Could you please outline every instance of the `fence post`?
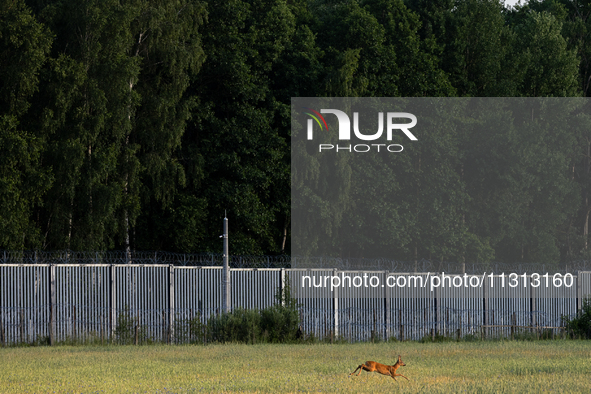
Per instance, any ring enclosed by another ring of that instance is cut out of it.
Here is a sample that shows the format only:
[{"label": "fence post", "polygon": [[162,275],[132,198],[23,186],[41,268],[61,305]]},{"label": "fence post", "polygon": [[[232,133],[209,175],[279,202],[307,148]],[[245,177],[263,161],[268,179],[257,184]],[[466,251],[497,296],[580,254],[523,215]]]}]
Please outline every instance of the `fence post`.
[{"label": "fence post", "polygon": [[[486,338],[488,329],[486,326],[488,325],[488,284],[486,280],[486,274],[483,279],[483,324],[485,327],[481,330],[481,334],[483,338]],[[495,280],[493,279],[495,278],[491,277],[491,281]]]},{"label": "fence post", "polygon": [[50,346],[54,346],[55,336],[55,308],[56,298],[55,275],[55,270],[56,268],[54,264],[50,264],[50,284],[49,288],[50,292],[50,309],[49,313],[50,317],[49,328],[49,336]]},{"label": "fence post", "polygon": [[19,323],[20,337],[20,341],[21,343],[25,343],[25,319],[24,308],[20,308],[19,311]]},{"label": "fence post", "polygon": [[384,335],[387,342],[390,336],[390,326],[391,322],[390,315],[390,290],[388,284],[389,271],[385,271],[385,275],[384,279],[386,282],[384,289],[384,297],[385,329]]},{"label": "fence post", "polygon": [[[168,341],[169,336],[168,333],[168,328],[166,328],[166,314],[164,310],[162,310],[161,316],[162,322],[161,326],[162,332],[162,340],[163,342],[166,340]],[[217,311],[216,309],[216,313],[217,315]]]},{"label": "fence post", "polygon": [[428,312],[428,308],[424,308],[423,311],[423,325],[422,323],[423,331],[423,337],[427,337],[429,335],[428,320],[429,315]]},{"label": "fence post", "polygon": [[581,271],[577,271],[576,279],[577,283],[576,295],[577,299],[577,312],[581,310],[582,308],[582,284]]},{"label": "fence post", "polygon": [[439,287],[435,287],[434,297],[435,327],[435,334],[439,334],[440,315],[439,306]]},{"label": "fence post", "polygon": [[377,335],[376,324],[376,312],[374,308],[373,310],[373,324],[371,332],[371,342],[374,343],[376,339]]},{"label": "fence post", "polygon": [[399,324],[399,339],[401,342],[404,341],[404,333],[402,319],[402,311],[399,307],[399,314],[398,318]]},{"label": "fence post", "polygon": [[169,266],[169,343],[173,343],[174,339],[174,309],[175,305],[174,300],[175,296],[174,287],[174,267],[171,263]]},{"label": "fence post", "polygon": [[[537,325],[537,320],[535,314],[536,309],[537,311],[537,305],[535,297],[535,287],[532,286],[531,280],[530,280],[529,286],[530,288],[530,300],[531,320],[531,326],[534,327]],[[531,279],[531,276],[527,277]]]},{"label": "fence post", "polygon": [[104,344],[104,314],[101,312],[99,316],[100,316],[100,334],[101,346],[105,345]]},{"label": "fence post", "polygon": [[[280,271],[280,291],[282,303],[282,306],[285,306],[285,289],[286,287],[285,283],[286,275],[285,268],[281,268]],[[291,296],[293,297],[293,293]]]},{"label": "fence post", "polygon": [[72,309],[71,322],[72,320],[71,326],[72,338],[74,343],[76,343],[78,339],[77,338],[77,328],[76,309],[76,305],[74,305],[73,304]]},{"label": "fence post", "polygon": [[109,334],[112,342],[113,342],[116,325],[116,294],[115,277],[116,273],[115,266],[111,263],[109,270],[109,275],[110,289],[109,312]]},{"label": "fence post", "polygon": [[6,347],[6,341],[4,325],[4,320],[2,319],[0,319],[0,342],[2,346],[2,347]]},{"label": "fence post", "polygon": [[[333,296],[333,300],[334,322],[334,338],[338,338],[339,332],[339,322],[338,315],[339,311],[338,294],[338,287],[334,288]],[[333,273],[334,276],[337,276],[338,272],[338,268],[334,268]]]},{"label": "fence post", "polygon": [[227,217],[224,217],[223,222],[223,236],[222,234],[223,242],[223,279],[222,277],[223,285],[223,297],[222,295],[223,303],[223,312],[227,313],[231,311],[232,308],[231,303],[231,283],[229,263],[228,225],[228,221]]}]

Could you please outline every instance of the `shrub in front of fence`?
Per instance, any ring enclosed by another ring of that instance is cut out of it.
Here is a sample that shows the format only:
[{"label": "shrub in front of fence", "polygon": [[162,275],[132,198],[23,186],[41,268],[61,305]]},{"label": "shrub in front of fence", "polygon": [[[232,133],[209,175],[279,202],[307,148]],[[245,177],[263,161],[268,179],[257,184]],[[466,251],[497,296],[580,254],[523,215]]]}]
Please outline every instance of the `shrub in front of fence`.
[{"label": "shrub in front of fence", "polygon": [[298,330],[300,322],[299,315],[299,310],[300,306],[297,301],[293,296],[289,278],[287,276],[283,290],[278,292],[276,296],[277,303],[270,307],[266,308],[261,311],[261,328],[265,342],[277,343],[292,342],[296,340]]},{"label": "shrub in front of fence", "polygon": [[[139,324],[139,319],[127,306],[125,309],[117,314],[116,325],[114,332],[113,343],[121,345],[148,345],[158,343],[189,343],[194,344],[205,343],[207,332],[207,324],[202,323],[200,312],[190,319],[177,317],[174,321],[173,332],[170,332],[168,324],[155,324],[151,328],[146,325]],[[104,343],[102,339],[94,340],[79,341],[79,343],[84,343],[88,344],[97,343]]]},{"label": "shrub in front of fence", "polygon": [[263,337],[266,342],[276,343],[291,342],[295,341],[299,323],[299,316],[297,310],[291,310],[281,305],[275,305],[261,311],[261,328],[263,332]]},{"label": "shrub in front of fence", "polygon": [[143,343],[151,343],[153,342],[146,333],[146,327],[139,324],[137,317],[133,316],[128,306],[125,306],[124,310],[117,315],[116,326],[114,332],[114,342],[121,345],[129,345]]},{"label": "shrub in front of fence", "polygon": [[207,341],[216,342],[263,343],[287,343],[296,341],[299,325],[299,305],[296,299],[292,297],[292,290],[287,279],[283,290],[279,290],[276,296],[277,304],[261,310],[253,310],[238,308],[231,312],[212,316],[207,323],[206,331]]},{"label": "shrub in front of fence", "polygon": [[231,312],[212,316],[207,323],[207,342],[222,343],[228,342],[237,343],[258,343],[263,342],[261,332],[261,315],[259,311],[250,309],[237,308]]},{"label": "shrub in front of fence", "polygon": [[176,318],[174,324],[174,339],[176,343],[204,344],[206,340],[207,325],[202,322],[201,313],[198,312],[193,318]]},{"label": "shrub in front of fence", "polygon": [[579,310],[574,318],[570,319],[563,317],[565,327],[570,334],[574,338],[587,339],[591,339],[591,298],[587,298],[583,300],[583,304],[581,310]]},{"label": "shrub in front of fence", "polygon": [[244,309],[240,308],[236,309],[231,312],[212,316],[208,321],[206,327],[205,342],[222,343],[230,342],[233,343],[245,343],[249,344],[260,343],[289,343],[295,341],[299,322],[298,315],[281,306],[276,305],[262,310]]}]

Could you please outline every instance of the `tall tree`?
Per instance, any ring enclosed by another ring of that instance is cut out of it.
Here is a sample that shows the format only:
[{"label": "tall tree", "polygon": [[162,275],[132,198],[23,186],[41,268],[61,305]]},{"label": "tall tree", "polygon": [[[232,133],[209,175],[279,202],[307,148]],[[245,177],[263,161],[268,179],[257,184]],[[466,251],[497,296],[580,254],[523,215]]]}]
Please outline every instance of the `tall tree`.
[{"label": "tall tree", "polygon": [[[385,35],[385,45],[396,57],[398,78],[397,83],[400,97],[420,97],[455,96],[456,92],[449,79],[441,67],[439,57],[441,52],[436,40],[431,37],[421,38],[421,30],[426,21],[421,21],[419,15],[404,4],[403,0],[366,0],[361,3],[376,19],[384,29]],[[380,96],[379,92],[376,92],[375,96]]]},{"label": "tall tree", "polygon": [[[204,215],[204,201],[184,192],[186,178],[183,159],[195,164],[192,154],[186,155],[181,151],[182,138],[192,111],[197,103],[195,96],[188,93],[192,75],[197,75],[205,59],[205,54],[202,47],[200,30],[207,18],[205,3],[193,0],[173,1],[164,0],[160,1],[140,1],[135,5],[138,11],[130,26],[133,42],[127,55],[141,63],[141,71],[128,80],[128,89],[141,97],[137,107],[130,111],[131,130],[123,145],[128,152],[120,162],[122,173],[126,176],[124,194],[123,219],[125,227],[123,245],[129,249],[132,242],[140,248],[191,251],[198,247],[199,235],[198,223]],[[136,217],[141,225],[135,226]]]},{"label": "tall tree", "polygon": [[189,73],[196,71],[204,56],[199,44],[198,28],[206,14],[201,2],[146,2],[142,1],[110,2],[72,2],[65,0],[43,4],[39,13],[56,34],[56,41],[52,53],[53,58],[44,74],[46,79],[40,100],[45,108],[39,119],[44,132],[50,136],[45,160],[52,165],[56,180],[48,196],[48,203],[42,213],[47,248],[100,249],[123,246],[129,250],[135,221],[142,209],[156,201],[164,206],[170,205],[175,191],[184,181],[183,171],[173,154],[179,146],[193,100],[183,95],[189,83]]},{"label": "tall tree", "polygon": [[578,69],[579,62],[575,51],[567,48],[567,42],[561,33],[562,29],[562,23],[550,13],[544,12],[540,13],[530,12],[522,24],[515,26],[518,39],[516,44],[517,50],[525,54],[528,58],[520,95],[532,97],[544,97],[548,96],[561,97],[568,97],[579,96],[581,91],[579,86]]},{"label": "tall tree", "polygon": [[508,95],[513,92],[498,92],[499,83],[506,70],[503,69],[505,57],[512,41],[504,22],[502,13],[503,7],[501,1],[477,0],[455,1],[455,6],[450,19],[450,27],[445,33],[449,34],[446,38],[446,50],[443,56],[447,71],[451,74],[452,83],[458,90],[458,94],[462,96],[491,96]]},{"label": "tall tree", "polygon": [[134,8],[115,2],[92,1],[83,3],[65,0],[50,3],[39,11],[39,15],[56,34],[51,60],[44,74],[44,88],[40,97],[42,112],[38,117],[41,129],[48,138],[44,161],[51,165],[55,179],[42,212],[43,230],[46,235],[44,246],[49,248],[89,250],[109,248],[114,246],[121,228],[116,214],[121,205],[123,184],[118,163],[126,137],[132,129],[128,111],[135,109],[139,97],[128,89],[128,81],[139,72],[139,62],[128,55],[132,38],[128,27],[135,16]]},{"label": "tall tree", "polygon": [[280,107],[270,88],[274,67],[294,36],[295,19],[287,3],[282,0],[263,0],[249,1],[234,0],[208,3],[209,21],[203,36],[203,46],[208,58],[192,83],[191,93],[200,97],[200,103],[193,113],[194,122],[185,135],[184,140],[185,158],[189,155],[204,164],[201,170],[191,172],[190,191],[208,207],[205,248],[217,251],[220,247],[218,235],[221,230],[221,221],[226,210],[231,224],[232,237],[229,245],[235,253],[247,253],[280,252],[281,243],[276,221],[281,220],[283,226],[285,212],[277,216],[279,207],[275,202],[277,198],[285,198],[287,144],[284,130],[279,130],[273,122]]},{"label": "tall tree", "polygon": [[47,168],[41,166],[40,155],[43,148],[43,142],[36,134],[34,130],[27,130],[27,124],[22,122],[29,114],[32,96],[38,90],[39,80],[39,72],[46,60],[52,41],[51,33],[37,21],[23,1],[1,1],[0,6],[0,148],[3,152],[0,156],[0,248],[17,249],[39,247],[40,235],[33,216],[34,209],[42,204],[42,199],[51,182],[51,177]]}]

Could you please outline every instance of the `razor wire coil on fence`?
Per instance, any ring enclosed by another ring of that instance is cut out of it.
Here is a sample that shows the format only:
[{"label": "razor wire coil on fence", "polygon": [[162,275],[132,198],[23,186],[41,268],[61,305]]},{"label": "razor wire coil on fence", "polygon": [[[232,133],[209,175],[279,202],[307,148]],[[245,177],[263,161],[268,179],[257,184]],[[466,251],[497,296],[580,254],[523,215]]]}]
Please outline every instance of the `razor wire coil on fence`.
[{"label": "razor wire coil on fence", "polygon": [[[229,264],[231,268],[319,268],[346,270],[354,269],[377,270],[386,270],[392,272],[444,272],[452,274],[463,273],[472,274],[514,272],[519,274],[528,273],[562,273],[591,270],[591,260],[575,260],[562,262],[551,265],[532,263],[504,263],[500,262],[460,263],[422,259],[415,261],[406,261],[383,258],[354,258],[308,257],[281,255],[230,255]],[[139,251],[135,250],[125,251],[79,251],[61,250],[59,251],[0,251],[0,265],[5,264],[125,264],[148,265],[169,265],[193,267],[200,266],[210,267],[223,265],[223,255],[218,253],[178,253],[162,251]]]}]

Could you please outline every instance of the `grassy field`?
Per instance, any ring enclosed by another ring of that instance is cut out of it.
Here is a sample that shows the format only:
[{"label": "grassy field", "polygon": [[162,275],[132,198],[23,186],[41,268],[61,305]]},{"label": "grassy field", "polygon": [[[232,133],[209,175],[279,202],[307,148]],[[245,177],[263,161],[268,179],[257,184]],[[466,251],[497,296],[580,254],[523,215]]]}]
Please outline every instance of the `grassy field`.
[{"label": "grassy field", "polygon": [[[591,391],[591,341],[566,341],[506,342],[414,343],[286,345],[147,346],[0,348],[0,393],[117,393],[121,392],[144,393],[225,392],[331,392],[470,393],[541,393],[579,393]],[[374,373],[362,372],[360,376],[349,377],[349,373],[364,361],[369,360],[392,364],[399,353],[407,366],[398,370],[412,381],[399,378],[397,383],[392,378]]]}]

